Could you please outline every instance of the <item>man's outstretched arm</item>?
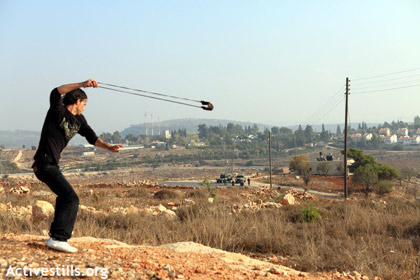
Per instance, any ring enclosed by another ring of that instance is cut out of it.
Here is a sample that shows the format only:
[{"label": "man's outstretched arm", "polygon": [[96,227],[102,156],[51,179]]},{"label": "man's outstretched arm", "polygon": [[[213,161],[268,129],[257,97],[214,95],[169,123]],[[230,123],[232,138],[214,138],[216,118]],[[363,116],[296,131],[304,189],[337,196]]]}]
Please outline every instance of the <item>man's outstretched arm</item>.
[{"label": "man's outstretched arm", "polygon": [[98,87],[98,83],[94,79],[90,79],[88,80],[83,82],[77,83],[68,84],[57,87],[58,92],[61,94],[65,94],[71,91],[79,88],[94,87]]},{"label": "man's outstretched arm", "polygon": [[100,148],[111,151],[112,152],[119,152],[119,149],[124,147],[124,146],[119,144],[115,145],[111,145],[107,143],[100,138],[99,139],[99,136],[94,145]]}]

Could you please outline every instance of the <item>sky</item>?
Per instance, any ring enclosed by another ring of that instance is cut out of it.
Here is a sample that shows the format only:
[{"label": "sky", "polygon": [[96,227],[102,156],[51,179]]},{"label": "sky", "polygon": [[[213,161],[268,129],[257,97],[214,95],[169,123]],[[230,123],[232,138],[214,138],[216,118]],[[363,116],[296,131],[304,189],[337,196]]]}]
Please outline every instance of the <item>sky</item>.
[{"label": "sky", "polygon": [[400,120],[409,122],[420,113],[420,0],[360,0],[352,1],[324,0],[256,1],[242,0],[160,1],[38,1],[0,0],[0,92],[1,96],[0,130],[27,130],[40,131],[49,105],[49,93],[54,87],[93,78],[97,81],[196,100],[206,100],[213,103],[214,111],[208,111],[107,90],[87,88],[88,102],[84,114],[90,125],[97,133],[120,131],[135,124],[185,118],[202,118],[236,120],[280,126],[344,123],[344,98],[346,78],[350,78],[349,113],[350,121],[380,123]]}]

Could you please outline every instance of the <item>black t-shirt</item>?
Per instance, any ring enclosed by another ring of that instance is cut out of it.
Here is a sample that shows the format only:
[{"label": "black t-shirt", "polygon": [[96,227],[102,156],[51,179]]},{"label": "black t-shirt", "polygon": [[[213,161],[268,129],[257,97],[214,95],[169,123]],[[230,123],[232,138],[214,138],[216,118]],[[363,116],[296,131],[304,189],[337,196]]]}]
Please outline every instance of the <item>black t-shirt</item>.
[{"label": "black t-shirt", "polygon": [[87,123],[87,122],[83,115],[73,115],[64,105],[61,96],[56,87],[51,93],[50,98],[50,106],[45,119],[42,130],[38,149],[34,157],[36,165],[51,164],[59,164],[60,155],[63,150],[71,139],[77,133],[85,137],[90,144],[94,145],[98,138],[95,133]]}]

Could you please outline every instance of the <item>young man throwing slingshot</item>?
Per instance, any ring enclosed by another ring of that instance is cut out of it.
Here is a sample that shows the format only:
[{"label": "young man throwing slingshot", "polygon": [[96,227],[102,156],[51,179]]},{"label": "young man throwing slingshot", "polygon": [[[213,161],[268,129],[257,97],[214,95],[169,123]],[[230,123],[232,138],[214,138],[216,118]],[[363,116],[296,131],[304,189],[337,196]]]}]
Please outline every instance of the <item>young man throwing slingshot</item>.
[{"label": "young man throwing slingshot", "polygon": [[58,165],[61,153],[73,136],[78,133],[86,138],[89,143],[103,149],[113,152],[118,152],[122,145],[110,145],[99,138],[91,128],[82,114],[85,108],[87,101],[87,94],[80,88],[93,87],[98,87],[98,83],[92,78],[84,82],[63,85],[52,90],[50,97],[50,107],[47,113],[42,130],[38,149],[34,157],[34,162],[32,167],[37,178],[49,186],[50,189],[57,195],[56,202],[54,219],[51,225],[49,234],[51,238],[47,241],[46,246],[52,249],[67,252],[77,252],[76,248],[67,243],[67,240],[71,238],[79,206],[79,199],[72,187],[60,171]]}]

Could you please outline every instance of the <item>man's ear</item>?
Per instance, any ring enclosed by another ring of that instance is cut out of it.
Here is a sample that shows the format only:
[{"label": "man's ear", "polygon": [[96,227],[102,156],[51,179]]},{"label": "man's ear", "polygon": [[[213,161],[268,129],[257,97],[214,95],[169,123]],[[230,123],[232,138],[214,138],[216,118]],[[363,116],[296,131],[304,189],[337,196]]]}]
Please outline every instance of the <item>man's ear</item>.
[{"label": "man's ear", "polygon": [[77,99],[76,103],[74,104],[79,105],[81,105],[79,104],[83,101],[81,99]]}]

